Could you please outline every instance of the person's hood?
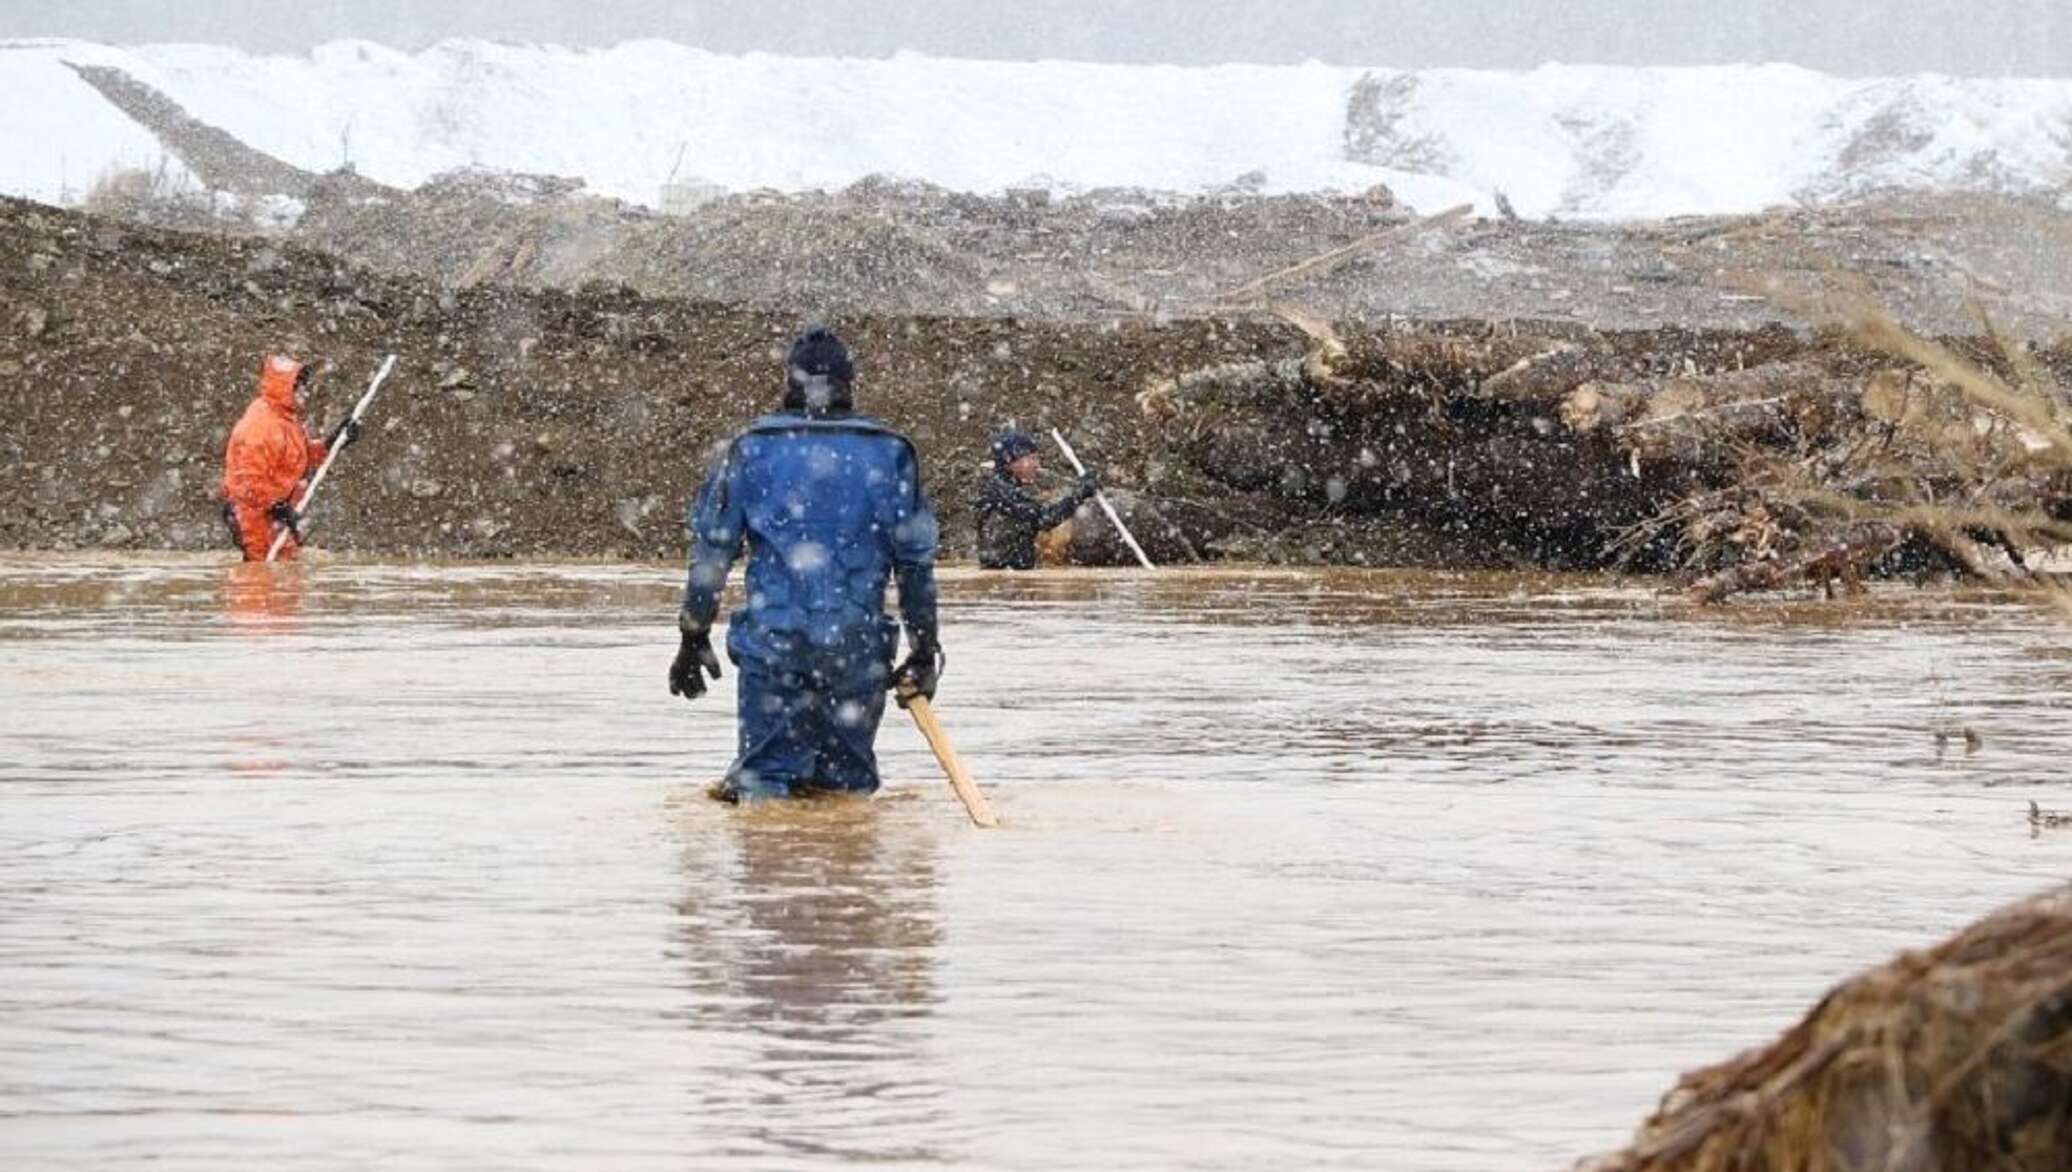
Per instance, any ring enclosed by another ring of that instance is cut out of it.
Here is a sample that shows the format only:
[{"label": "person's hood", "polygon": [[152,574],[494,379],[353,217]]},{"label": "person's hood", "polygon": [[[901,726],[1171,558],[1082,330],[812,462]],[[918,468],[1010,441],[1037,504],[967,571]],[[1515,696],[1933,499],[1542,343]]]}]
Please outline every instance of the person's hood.
[{"label": "person's hood", "polygon": [[304,368],[303,363],[284,355],[273,355],[266,359],[262,366],[259,388],[260,395],[276,408],[288,415],[296,415],[298,410],[295,398],[296,381]]}]

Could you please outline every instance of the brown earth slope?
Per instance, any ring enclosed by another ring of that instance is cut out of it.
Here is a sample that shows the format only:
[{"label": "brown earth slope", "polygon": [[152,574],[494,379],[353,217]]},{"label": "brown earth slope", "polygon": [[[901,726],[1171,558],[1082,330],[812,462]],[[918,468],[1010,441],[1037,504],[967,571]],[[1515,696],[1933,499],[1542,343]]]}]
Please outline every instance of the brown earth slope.
[{"label": "brown earth slope", "polygon": [[[1700,549],[1707,570],[1760,558],[1826,570],[1840,541],[1852,573],[1920,535],[1902,522],[1882,543],[1855,542],[1842,515],[1806,511],[1773,491],[1727,497],[1778,461],[1817,470],[1814,489],[1889,501],[1989,488],[2005,508],[2060,507],[2064,480],[2020,467],[2022,432],[1989,428],[1972,447],[1981,470],[1942,467],[1934,445],[1981,422],[1946,391],[1836,337],[1791,329],[1598,331],[1550,321],[1328,324],[1285,309],[1287,320],[1126,318],[1096,323],[849,313],[833,319],[858,352],[861,406],[908,431],[921,446],[953,556],[972,547],[968,499],[996,427],[1063,428],[1107,476],[1159,559],[1208,557],[1367,564],[1672,568]],[[214,494],[226,431],[248,398],[260,355],[281,348],[334,366],[316,414],[335,419],[385,351],[401,355],[399,371],[318,511],[320,543],[334,548],[434,556],[679,555],[682,508],[712,446],[776,402],[783,346],[802,321],[791,312],[650,297],[600,284],[573,291],[486,285],[454,290],[417,277],[380,274],[277,241],[146,229],[13,200],[0,203],[0,544],[20,548],[222,546]],[[1080,561],[1124,560],[1092,517],[1073,546]],[[2072,352],[2036,349],[2026,364],[2072,376]]]},{"label": "brown earth slope", "polygon": [[[641,297],[625,290],[535,291],[488,287],[446,292],[421,279],[373,275],[316,252],[274,243],[136,228],[20,201],[0,201],[0,445],[0,545],[27,549],[96,545],[207,549],[222,544],[214,495],[226,433],[251,393],[259,356],[279,347],[333,364],[316,414],[335,419],[386,351],[402,359],[361,443],[342,458],[319,519],[324,546],[422,555],[596,554],[671,557],[681,550],[681,509],[711,445],[776,403],[784,344],[801,323],[792,314]],[[1216,357],[1245,358],[1292,343],[1287,328],[1199,323],[1114,328],[864,315],[835,321],[858,353],[861,404],[909,431],[922,446],[953,548],[969,543],[963,500],[992,428],[1007,420],[1071,428],[1089,456],[1112,464],[1141,463],[1133,398],[1144,371],[1179,370]]]}]

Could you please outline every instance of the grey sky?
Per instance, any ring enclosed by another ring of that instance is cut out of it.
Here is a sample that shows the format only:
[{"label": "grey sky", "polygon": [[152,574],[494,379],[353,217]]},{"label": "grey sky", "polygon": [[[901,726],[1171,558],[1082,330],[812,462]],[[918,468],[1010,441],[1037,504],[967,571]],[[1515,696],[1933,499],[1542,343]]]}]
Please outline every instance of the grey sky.
[{"label": "grey sky", "polygon": [[2072,0],[0,0],[0,37],[69,36],[113,42],[203,41],[271,51],[300,50],[324,40],[354,36],[412,49],[451,35],[591,46],[650,36],[718,49],[877,56],[907,48],[939,55],[1190,63],[1225,61],[1290,62],[1313,58],[1338,64],[1523,68],[1546,62],[1640,64],[1787,61],[1841,74],[1944,73],[1986,76],[2072,76]]}]

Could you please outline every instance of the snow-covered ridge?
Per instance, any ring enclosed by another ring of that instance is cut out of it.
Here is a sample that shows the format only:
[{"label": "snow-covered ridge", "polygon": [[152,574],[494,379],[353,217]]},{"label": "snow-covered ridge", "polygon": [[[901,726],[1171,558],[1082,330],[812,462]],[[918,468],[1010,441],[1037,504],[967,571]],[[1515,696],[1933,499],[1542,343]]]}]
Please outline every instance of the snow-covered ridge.
[{"label": "snow-covered ridge", "polygon": [[165,150],[65,65],[111,65],[164,92],[194,115],[289,163],[320,172],[347,163],[380,182],[407,187],[462,166],[579,176],[601,194],[653,205],[669,176],[737,189],[838,187],[870,174],[893,174],[980,193],[1033,184],[1202,192],[1263,171],[1265,191],[1358,190],[1383,182],[1423,209],[1503,191],[1521,215],[1612,218],[1734,212],[1879,188],[2032,191],[2072,186],[2072,80],[1838,79],[1787,66],[1679,68],[1547,67],[1529,72],[1359,70],[1318,65],[1174,67],[953,60],[912,56],[854,61],[718,54],[658,41],[588,51],[455,40],[413,55],[365,42],[333,42],[305,56],[259,56],[213,45],[124,48],[49,40],[0,42],[0,192],[65,203],[113,168],[160,165]]},{"label": "snow-covered ridge", "polygon": [[1522,213],[1604,218],[1745,212],[1788,202],[1829,200],[1886,188],[2027,193],[2072,185],[2072,80],[1971,80],[1934,76],[1843,80],[1786,65],[1691,68],[1587,68],[1550,66],[1525,74],[1443,70],[1412,73],[1375,71],[1354,85],[1346,126],[1348,154],[1371,162],[1444,174],[1475,187],[1503,190]]}]

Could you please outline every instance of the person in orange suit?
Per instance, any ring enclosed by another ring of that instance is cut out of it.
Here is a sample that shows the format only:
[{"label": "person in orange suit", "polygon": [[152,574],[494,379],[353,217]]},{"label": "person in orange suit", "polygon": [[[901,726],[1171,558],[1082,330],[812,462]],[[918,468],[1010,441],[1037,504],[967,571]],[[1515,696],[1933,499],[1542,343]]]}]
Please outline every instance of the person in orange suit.
[{"label": "person in orange suit", "polygon": [[301,541],[300,519],[293,504],[332,448],[350,443],[358,437],[358,423],[349,418],[326,440],[316,440],[304,430],[303,409],[306,404],[310,371],[303,363],[281,354],[264,360],[257,394],[233,429],[226,448],[223,490],[225,519],[246,561],[264,561],[280,527],[291,534],[278,556],[286,560],[295,557]]}]

